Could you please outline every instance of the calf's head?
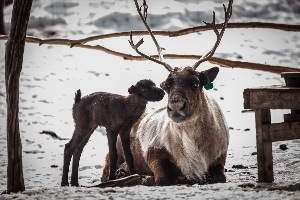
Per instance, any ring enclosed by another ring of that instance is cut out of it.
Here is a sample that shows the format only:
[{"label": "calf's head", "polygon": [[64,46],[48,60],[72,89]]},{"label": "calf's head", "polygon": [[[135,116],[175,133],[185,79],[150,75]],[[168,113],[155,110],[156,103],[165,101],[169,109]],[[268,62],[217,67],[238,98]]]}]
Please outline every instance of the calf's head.
[{"label": "calf's head", "polygon": [[132,85],[128,90],[128,91],[131,95],[133,93],[143,98],[144,100],[149,101],[159,101],[163,99],[164,95],[164,91],[156,86],[155,83],[150,80],[146,79],[138,81],[135,85]]},{"label": "calf's head", "polygon": [[179,123],[189,119],[194,116],[201,106],[201,100],[200,98],[204,85],[213,81],[216,77],[220,69],[216,67],[203,71],[199,72],[190,67],[187,67],[182,70],[177,69],[171,72],[168,77],[165,81],[161,83],[161,88],[168,93],[168,103],[167,108],[168,116],[175,122]]}]

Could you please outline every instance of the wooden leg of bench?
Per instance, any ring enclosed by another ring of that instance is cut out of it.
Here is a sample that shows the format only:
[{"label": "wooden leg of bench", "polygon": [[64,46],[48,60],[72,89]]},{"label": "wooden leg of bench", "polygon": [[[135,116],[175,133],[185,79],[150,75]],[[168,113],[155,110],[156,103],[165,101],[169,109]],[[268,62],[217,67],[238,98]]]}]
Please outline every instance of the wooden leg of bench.
[{"label": "wooden leg of bench", "polygon": [[262,126],[265,125],[272,123],[271,122],[270,110],[256,110],[255,112],[256,128],[256,132],[257,154],[258,176],[258,182],[269,182],[269,183],[274,181],[273,168],[272,146],[272,142],[270,141],[269,128],[265,126],[266,127]]}]

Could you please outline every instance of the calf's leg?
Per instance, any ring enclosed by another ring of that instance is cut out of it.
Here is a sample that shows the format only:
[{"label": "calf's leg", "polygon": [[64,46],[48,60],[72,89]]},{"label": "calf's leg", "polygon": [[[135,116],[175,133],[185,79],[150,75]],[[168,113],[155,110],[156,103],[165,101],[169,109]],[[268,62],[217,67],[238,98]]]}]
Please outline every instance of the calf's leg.
[{"label": "calf's leg", "polygon": [[118,155],[116,147],[117,135],[118,132],[114,131],[107,131],[108,140],[109,150],[109,159],[110,167],[109,180],[113,180],[116,179],[115,173],[116,171],[116,166],[118,158]]},{"label": "calf's leg", "polygon": [[131,175],[135,173],[134,166],[134,162],[132,153],[130,147],[130,133],[131,127],[126,127],[128,128],[123,129],[120,134],[122,145],[126,162],[129,169]]},{"label": "calf's leg", "polygon": [[78,170],[80,158],[82,153],[83,149],[87,143],[90,137],[96,128],[97,127],[93,128],[89,131],[89,132],[84,138],[81,142],[77,149],[76,150],[73,156],[72,170],[71,181],[71,186],[79,186],[78,181]]},{"label": "calf's leg", "polygon": [[65,144],[64,153],[64,154],[63,171],[61,183],[61,186],[69,186],[68,177],[69,170],[69,166],[74,150],[75,149],[70,149],[73,147],[70,147],[70,143],[72,143],[72,138],[69,143]]},{"label": "calf's leg", "polygon": [[65,146],[64,153],[63,172],[61,184],[61,186],[68,186],[69,184],[68,179],[69,167],[71,159],[75,151],[79,146],[82,141],[89,131],[84,131],[77,127],[76,126],[71,140]]}]

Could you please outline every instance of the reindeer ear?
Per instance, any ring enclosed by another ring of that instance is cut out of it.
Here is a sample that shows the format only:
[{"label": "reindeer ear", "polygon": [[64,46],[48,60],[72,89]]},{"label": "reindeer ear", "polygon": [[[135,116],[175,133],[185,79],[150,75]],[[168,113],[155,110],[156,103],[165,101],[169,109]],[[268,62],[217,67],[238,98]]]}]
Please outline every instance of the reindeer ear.
[{"label": "reindeer ear", "polygon": [[199,73],[199,78],[201,86],[203,86],[208,90],[213,88],[212,82],[213,82],[217,75],[219,71],[219,68],[218,67],[215,67],[211,68],[207,70],[200,72]]},{"label": "reindeer ear", "polygon": [[166,81],[163,81],[160,85],[161,88],[166,91],[167,87],[166,89]]},{"label": "reindeer ear", "polygon": [[165,92],[169,93],[170,92],[170,88],[171,86],[169,82],[170,81],[163,81],[160,85],[160,86]]}]

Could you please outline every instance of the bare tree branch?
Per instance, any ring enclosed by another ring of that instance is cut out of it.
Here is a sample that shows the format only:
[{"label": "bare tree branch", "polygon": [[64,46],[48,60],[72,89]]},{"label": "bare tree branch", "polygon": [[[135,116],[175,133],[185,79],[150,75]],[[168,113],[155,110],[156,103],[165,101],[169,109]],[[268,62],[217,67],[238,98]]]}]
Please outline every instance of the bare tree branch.
[{"label": "bare tree branch", "polygon": [[[221,67],[234,68],[239,68],[257,70],[265,71],[279,74],[283,72],[300,72],[300,69],[293,68],[280,66],[276,66],[254,63],[237,61],[233,61],[215,57],[213,57],[208,61],[214,64],[220,65]],[[148,59],[141,56],[136,56],[115,51],[112,50],[99,45],[95,45],[95,46],[83,44],[78,44],[78,42],[73,42],[76,40],[62,40],[54,41],[56,40],[48,41],[44,41],[40,39],[31,37],[27,37],[25,42],[41,44],[64,45],[72,47],[84,48],[88,49],[97,50],[104,52],[108,54],[116,56],[121,57],[126,60],[130,60],[143,61]],[[166,54],[163,56],[167,59],[190,59],[199,60],[201,56],[197,55],[186,55],[170,54]],[[157,59],[159,57],[156,55],[152,55],[150,56]]]},{"label": "bare tree branch", "polygon": [[[243,23],[228,23],[226,29],[256,28],[269,29],[273,29],[291,32],[300,32],[300,25],[277,24],[275,23],[253,22],[247,22]],[[194,33],[202,32],[211,30],[211,28],[206,26],[197,26],[195,27],[194,27],[183,29],[176,31],[153,31],[152,30],[153,34],[162,36],[175,37],[182,36]],[[122,32],[106,34],[93,36],[77,40],[67,40],[68,41],[72,41],[75,43],[82,43],[82,44],[93,41],[98,40],[110,38],[126,36],[126,37],[130,36],[130,31],[126,32]],[[46,42],[44,43],[51,42],[61,42],[65,41],[66,39],[42,39],[40,40]],[[148,31],[132,31],[133,35],[140,36],[149,34]],[[5,35],[0,35],[0,40],[7,40],[9,36]],[[221,23],[216,25],[217,29],[221,29],[223,24]]]},{"label": "bare tree branch", "polygon": [[[254,28],[273,29],[281,30],[283,31],[300,32],[300,25],[296,25],[280,24],[273,23],[255,22],[242,22],[240,23],[228,23],[226,29],[233,29],[250,28]],[[193,33],[201,32],[211,30],[210,27],[204,26],[196,26],[198,27],[193,27],[176,31],[172,32],[170,35],[170,37],[174,37],[181,36]],[[221,22],[220,24],[216,24],[217,29],[221,29],[223,24]],[[160,33],[156,33],[155,31],[152,32],[157,35]]]},{"label": "bare tree branch", "polygon": [[[273,23],[253,22],[246,22],[244,23],[228,23],[226,28],[228,29],[232,28],[234,29],[247,28],[258,28],[275,29],[284,31],[295,32],[300,32],[300,25],[296,25],[278,24]],[[198,26],[185,29],[183,29],[176,31],[152,31],[154,35],[166,36],[171,37],[175,37],[182,36],[194,33],[207,31],[211,30],[211,28],[205,25],[206,26]],[[131,32],[121,32],[119,33],[114,33],[89,37],[79,40],[77,41],[81,43],[86,43],[91,41],[110,38],[116,37],[129,36]],[[148,35],[148,31],[132,31],[132,34],[137,36]],[[221,29],[224,23],[220,23],[215,25],[219,29]]]},{"label": "bare tree branch", "polygon": [[[146,59],[140,56],[135,56],[111,50],[100,45],[89,45],[85,44],[85,43],[97,40],[118,37],[126,36],[126,37],[130,36],[130,32],[121,32],[117,33],[114,33],[102,35],[98,35],[77,40],[61,39],[41,39],[34,37],[26,36],[26,42],[31,43],[36,43],[40,45],[44,44],[53,45],[65,45],[71,47],[85,48],[88,49],[99,50],[111,55],[121,57],[126,60],[136,60],[140,61]],[[282,72],[299,72],[300,70],[298,69],[288,67],[267,65],[254,63],[228,60],[215,57],[212,57],[209,62],[219,65],[223,67],[236,68],[240,68],[258,70],[266,71],[278,74]],[[300,25],[296,25],[276,24],[272,23],[250,22],[245,23],[228,23],[226,28],[260,28],[275,29],[279,30],[288,31],[300,32]],[[153,34],[162,36],[175,37],[186,35],[188,34],[211,30],[210,27],[204,26],[195,27],[174,31],[153,31]],[[163,58],[170,59],[193,59],[197,60],[202,56],[196,55],[187,55],[165,54]],[[133,31],[133,35],[149,35],[148,31]],[[0,40],[8,40],[9,36],[7,35],[0,35]],[[219,30],[222,26],[222,24],[215,24]],[[159,58],[155,55],[152,55],[153,58]]]}]

